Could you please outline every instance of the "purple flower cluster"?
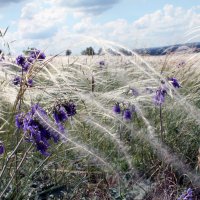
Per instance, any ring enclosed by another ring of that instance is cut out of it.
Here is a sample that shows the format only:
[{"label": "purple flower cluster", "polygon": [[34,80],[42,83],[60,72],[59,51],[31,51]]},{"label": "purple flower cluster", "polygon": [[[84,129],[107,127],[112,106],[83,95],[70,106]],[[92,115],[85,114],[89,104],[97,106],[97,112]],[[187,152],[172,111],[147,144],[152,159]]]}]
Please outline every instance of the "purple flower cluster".
[{"label": "purple flower cluster", "polygon": [[99,62],[100,67],[101,66],[105,66],[105,62],[103,60]]},{"label": "purple flower cluster", "polygon": [[29,53],[29,55],[30,56],[26,57],[22,55],[19,55],[16,59],[16,61],[17,65],[21,66],[23,70],[24,71],[26,72],[34,61],[38,60],[42,60],[46,58],[45,54],[39,50],[35,49],[33,51],[32,49]]},{"label": "purple flower cluster", "polygon": [[55,120],[57,124],[58,124],[67,120],[68,118],[67,113],[64,107],[59,105],[58,105],[54,108],[53,113],[53,117]]},{"label": "purple flower cluster", "polygon": [[125,109],[123,114],[123,118],[126,120],[131,120],[132,118],[132,113],[130,109]]},{"label": "purple flower cluster", "polygon": [[5,148],[3,144],[4,143],[0,141],[0,155],[4,154],[5,150]]},{"label": "purple flower cluster", "polygon": [[73,101],[69,100],[71,101],[65,102],[61,105],[65,108],[65,109],[67,113],[68,116],[71,117],[75,115],[76,113],[76,106]]},{"label": "purple flower cluster", "polygon": [[168,78],[168,81],[172,84],[174,88],[180,88],[181,87],[179,83],[176,78]]},{"label": "purple flower cluster", "polygon": [[42,154],[46,156],[50,155],[47,151],[50,145],[49,140],[53,139],[56,144],[59,140],[59,135],[55,128],[51,128],[55,126],[49,121],[47,114],[44,109],[39,106],[39,104],[36,104],[31,107],[31,109],[28,113],[24,114],[25,113],[20,113],[16,115],[15,122],[16,127],[23,130],[25,137],[26,141],[31,142],[32,142],[38,151]]},{"label": "purple flower cluster", "polygon": [[[21,84],[22,80],[23,79],[19,76],[16,76],[12,81],[13,85],[17,85],[16,86]],[[32,79],[28,79],[27,83],[25,84],[29,87],[33,87],[33,80]]]},{"label": "purple flower cluster", "polygon": [[20,85],[21,81],[21,77],[17,76],[13,79],[12,83],[15,85]]},{"label": "purple flower cluster", "polygon": [[[168,88],[166,87],[168,86],[166,86],[164,81],[161,81],[162,84],[160,88],[156,90],[156,94],[154,95],[153,100],[156,105],[162,105],[164,103]],[[168,78],[168,80],[173,86],[173,87],[177,88],[181,87],[176,78]]]},{"label": "purple flower cluster", "polygon": [[156,92],[155,96],[153,98],[154,103],[157,105],[162,105],[164,103],[166,94],[167,94],[167,91],[165,89],[161,88],[159,88]]},{"label": "purple flower cluster", "polygon": [[130,106],[126,107],[122,108],[124,107],[121,108],[119,103],[118,102],[114,105],[113,110],[113,112],[117,114],[122,114],[124,120],[130,120],[132,119],[132,115],[134,111],[135,113],[135,109],[134,108]]},{"label": "purple flower cluster", "polygon": [[74,101],[67,101],[69,102],[60,103],[62,104],[57,104],[54,108],[53,113],[53,117],[57,124],[59,124],[66,121],[69,118],[67,117],[71,117],[75,115],[76,113],[76,105],[72,102]]},{"label": "purple flower cluster", "polygon": [[43,51],[42,53],[40,50],[34,49],[36,50],[31,50],[30,55],[30,59],[37,59],[42,60],[46,58],[46,56]]},{"label": "purple flower cluster", "polygon": [[27,84],[29,87],[33,87],[33,80],[32,79],[28,79]]},{"label": "purple flower cluster", "polygon": [[114,107],[113,108],[114,113],[119,114],[121,113],[121,109],[119,103],[116,103]]},{"label": "purple flower cluster", "polygon": [[193,195],[192,194],[193,192],[191,188],[189,188],[186,192],[181,195],[177,200],[192,200]]},{"label": "purple flower cluster", "polygon": [[16,64],[22,67],[22,70],[26,72],[27,70],[28,72],[28,70],[31,65],[31,64],[25,56],[21,55],[19,55],[16,59]]},{"label": "purple flower cluster", "polygon": [[[32,49],[29,53],[29,55],[27,57],[22,55],[19,55],[16,59],[16,64],[22,67],[22,71],[25,72],[27,72],[29,69],[32,63],[33,63],[38,60],[42,60],[46,58],[45,54],[39,50],[35,49]],[[18,76],[16,76],[12,81],[14,85],[20,85],[20,84],[22,80],[22,78]],[[33,87],[33,81],[32,79],[28,79],[27,83],[25,84],[29,87]]]}]

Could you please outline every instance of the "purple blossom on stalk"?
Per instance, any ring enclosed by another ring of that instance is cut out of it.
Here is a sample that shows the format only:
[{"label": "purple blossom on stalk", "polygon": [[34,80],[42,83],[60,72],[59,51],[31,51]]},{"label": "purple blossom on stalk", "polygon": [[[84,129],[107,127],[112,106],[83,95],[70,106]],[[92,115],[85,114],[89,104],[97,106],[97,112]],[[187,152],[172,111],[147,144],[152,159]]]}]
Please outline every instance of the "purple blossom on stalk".
[{"label": "purple blossom on stalk", "polygon": [[17,128],[23,128],[23,125],[24,113],[20,113],[16,115],[15,120],[15,124]]},{"label": "purple blossom on stalk", "polygon": [[168,78],[169,82],[176,88],[180,88],[181,87],[176,78]]},{"label": "purple blossom on stalk", "polygon": [[186,193],[184,193],[176,200],[192,200],[193,194],[192,195],[193,192],[191,188],[189,188]]},{"label": "purple blossom on stalk", "polygon": [[13,79],[12,83],[15,85],[19,85],[21,81],[21,77],[17,76]]},{"label": "purple blossom on stalk", "polygon": [[46,55],[42,52],[41,52],[38,57],[38,59],[45,59],[46,57]]},{"label": "purple blossom on stalk", "polygon": [[67,114],[67,113],[64,107],[60,106],[56,106],[54,109],[53,113],[53,117],[58,125],[60,122],[63,122],[67,120],[68,119]]},{"label": "purple blossom on stalk", "polygon": [[5,150],[5,148],[2,142],[0,140],[0,155],[4,154]]},{"label": "purple blossom on stalk", "polygon": [[114,107],[113,108],[114,113],[119,114],[121,113],[121,109],[119,103],[116,103]]},{"label": "purple blossom on stalk", "polygon": [[63,103],[62,105],[65,109],[67,113],[67,116],[71,117],[75,115],[76,113],[76,106],[73,102],[73,101],[70,100],[70,101]]},{"label": "purple blossom on stalk", "polygon": [[105,64],[105,62],[104,61],[100,61],[99,64],[100,66],[104,66]]},{"label": "purple blossom on stalk", "polygon": [[25,114],[21,113],[16,116],[16,120],[15,123],[17,127],[22,129],[24,133],[26,141],[33,143],[38,151],[42,154],[46,156],[50,155],[47,151],[50,145],[49,140],[53,139],[55,143],[59,141],[60,138],[56,128],[51,128],[54,127],[54,126],[48,118],[47,114],[44,109],[39,106],[39,104],[36,104],[32,106],[30,111],[29,112]]},{"label": "purple blossom on stalk", "polygon": [[30,66],[30,63],[29,62],[25,62],[22,66],[22,69],[26,72],[27,72]]},{"label": "purple blossom on stalk", "polygon": [[167,91],[165,89],[159,88],[156,92],[155,96],[153,98],[155,104],[158,105],[162,105],[163,104],[165,100],[165,96],[167,93]]},{"label": "purple blossom on stalk", "polygon": [[33,87],[33,80],[32,79],[28,79],[27,84],[29,87]]},{"label": "purple blossom on stalk", "polygon": [[36,50],[32,50],[30,54],[30,58],[31,57],[35,59],[41,59],[42,60],[46,58],[46,56],[43,51],[42,53],[40,50],[34,49]]},{"label": "purple blossom on stalk", "polygon": [[126,120],[131,120],[132,118],[132,111],[131,113],[130,109],[126,109],[123,114],[123,118]]},{"label": "purple blossom on stalk", "polygon": [[27,57],[29,58],[27,59],[29,63],[33,63],[35,59],[34,58],[30,56],[31,57]]},{"label": "purple blossom on stalk", "polygon": [[17,65],[22,66],[25,64],[26,60],[26,58],[24,56],[20,55],[16,58],[16,61]]},{"label": "purple blossom on stalk", "polygon": [[40,141],[36,143],[36,147],[39,152],[43,155],[45,156],[49,156],[50,154],[51,153],[47,152],[47,150],[50,145],[46,142],[42,140],[40,140]]},{"label": "purple blossom on stalk", "polygon": [[46,111],[41,107],[40,107],[38,103],[36,104],[35,104],[31,107],[31,111],[30,111],[33,116],[37,110],[38,111],[41,113],[43,114],[41,115],[47,115]]}]

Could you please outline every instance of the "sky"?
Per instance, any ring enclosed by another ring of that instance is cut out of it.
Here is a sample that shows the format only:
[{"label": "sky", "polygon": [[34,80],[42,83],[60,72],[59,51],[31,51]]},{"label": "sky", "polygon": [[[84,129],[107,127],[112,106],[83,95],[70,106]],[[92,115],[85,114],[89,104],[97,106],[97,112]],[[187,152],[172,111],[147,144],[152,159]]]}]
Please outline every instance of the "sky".
[{"label": "sky", "polygon": [[29,47],[33,47],[44,50],[50,54],[59,53],[67,49],[71,49],[75,53],[79,52],[88,45],[98,47],[107,45],[110,42],[123,46],[130,49],[152,47],[177,44],[177,43],[196,42],[200,41],[200,4],[199,0],[41,0],[0,0],[0,29],[3,33],[7,27],[9,27],[3,40],[1,40],[0,47],[5,49],[4,44],[5,42],[9,43],[11,53],[16,54]]}]

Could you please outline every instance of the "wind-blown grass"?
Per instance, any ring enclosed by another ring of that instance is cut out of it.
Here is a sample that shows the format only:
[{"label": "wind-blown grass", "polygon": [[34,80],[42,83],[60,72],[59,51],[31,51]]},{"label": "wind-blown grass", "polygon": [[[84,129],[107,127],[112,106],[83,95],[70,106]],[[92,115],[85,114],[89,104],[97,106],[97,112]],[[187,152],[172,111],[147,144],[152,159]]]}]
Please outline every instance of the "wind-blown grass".
[{"label": "wind-blown grass", "polygon": [[[108,53],[102,56],[57,57],[47,58],[43,61],[33,64],[24,79],[33,78],[34,86],[29,88],[24,84],[19,87],[12,84],[13,77],[21,72],[19,66],[12,62],[5,61],[0,63],[0,108],[0,137],[5,145],[6,153],[0,157],[2,169],[0,190],[2,198],[13,199],[23,199],[28,198],[33,199],[51,198],[76,199],[128,199],[176,199],[185,188],[191,187],[194,191],[194,198],[198,197],[200,178],[198,162],[198,152],[200,141],[200,120],[199,79],[200,71],[198,66],[199,54],[171,55],[160,57],[151,57],[147,56],[141,57],[133,52],[133,56],[126,56],[120,52],[120,46],[108,43],[109,47],[122,55],[114,57]],[[46,157],[37,152],[32,144],[23,140],[23,131],[17,130],[14,123],[14,115],[19,112],[19,101],[21,111],[27,112],[32,104],[39,103],[47,112],[48,118],[37,113],[38,120],[47,127],[62,135],[63,140],[58,144],[51,143],[50,150],[50,156]],[[52,110],[55,104],[65,100],[72,100],[77,106],[77,114],[64,123],[66,134],[61,133],[53,124]],[[162,106],[162,119],[158,107],[153,102],[153,97],[157,89],[161,85],[161,81],[165,81],[167,92],[166,100]],[[121,114],[115,114],[112,109],[116,102],[125,106],[130,105],[135,107],[133,118],[129,121],[124,120]],[[166,79],[173,76],[181,83],[181,88],[177,89]],[[139,95],[133,95],[131,89],[136,89]],[[98,65],[101,60],[105,61],[105,66]],[[162,136],[161,138],[160,125],[162,120]]]}]

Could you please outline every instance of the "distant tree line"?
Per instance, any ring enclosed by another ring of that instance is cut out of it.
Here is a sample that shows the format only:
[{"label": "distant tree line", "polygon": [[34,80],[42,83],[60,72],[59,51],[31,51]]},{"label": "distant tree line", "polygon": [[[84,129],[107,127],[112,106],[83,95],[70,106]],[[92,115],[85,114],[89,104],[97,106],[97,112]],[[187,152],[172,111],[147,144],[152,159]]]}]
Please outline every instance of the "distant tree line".
[{"label": "distant tree line", "polygon": [[[106,52],[112,55],[118,56],[122,54],[128,56],[129,56],[133,55],[131,51],[129,50],[127,50],[123,48],[121,48],[117,50],[109,48],[110,49],[106,49]],[[102,48],[98,48],[100,49],[96,52],[95,52],[94,48],[90,46],[91,47],[85,47],[87,48],[81,51],[81,55],[86,55],[90,56],[97,55],[101,55],[105,53]],[[72,54],[72,51],[69,49],[67,49],[65,53],[66,56],[68,56]]]},{"label": "distant tree line", "polygon": [[67,57],[68,56],[72,54],[72,51],[69,49],[67,49],[65,53]]},{"label": "distant tree line", "polygon": [[80,55],[90,55],[91,56],[96,55],[95,51],[94,51],[93,47],[88,47],[80,53],[82,54]]}]

